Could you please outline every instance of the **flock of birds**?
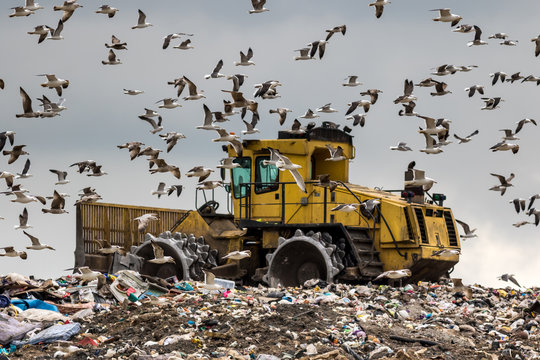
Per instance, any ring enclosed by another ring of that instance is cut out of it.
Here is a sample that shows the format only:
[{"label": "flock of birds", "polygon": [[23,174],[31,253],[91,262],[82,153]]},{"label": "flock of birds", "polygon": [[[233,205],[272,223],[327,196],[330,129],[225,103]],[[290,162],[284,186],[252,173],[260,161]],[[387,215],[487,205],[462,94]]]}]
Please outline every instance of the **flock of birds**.
[{"label": "flock of birds", "polygon": [[[219,136],[211,141],[230,143],[239,157],[243,153],[241,136],[222,127],[233,116],[239,114],[246,128],[241,135],[253,135],[260,131],[256,127],[260,119],[257,101],[281,98],[278,90],[282,83],[277,80],[270,80],[254,85],[253,99],[248,99],[242,89],[249,75],[241,73],[227,75],[220,72],[225,65],[220,59],[209,74],[202,76],[205,80],[224,79],[232,82],[232,90],[221,90],[231,98],[223,100],[223,110],[211,110],[206,104],[202,104],[202,123],[197,129],[216,132]],[[416,88],[434,88],[430,96],[446,96],[452,93],[442,77],[475,70],[477,65],[459,65],[443,64],[433,69],[431,76],[415,84],[412,80],[405,79],[403,93],[394,100],[394,104],[402,106],[397,115],[420,118],[425,126],[417,131],[424,137],[426,146],[418,151],[428,154],[440,154],[450,142],[451,120],[421,115],[415,111],[417,98],[413,93]],[[22,101],[22,112],[14,116],[18,118],[50,118],[58,116],[67,109],[63,96],[71,82],[54,74],[40,74],[47,80],[39,85],[57,92],[59,100],[54,102],[44,95],[39,99],[42,110],[36,110],[28,93],[20,86],[19,91]],[[129,141],[117,147],[128,151],[130,160],[146,157],[150,174],[170,172],[177,180],[182,174],[179,167],[168,163],[161,157],[163,152],[139,141]],[[183,101],[199,101],[206,98],[204,91],[199,89],[195,82],[183,75],[167,82],[174,88],[175,97],[166,97],[155,103],[160,111],[171,111],[183,106],[179,100],[184,93]],[[377,103],[382,90],[373,88],[360,92],[361,98],[347,103],[345,132],[350,133],[355,126],[365,127],[370,108]],[[75,0],[66,0],[62,5],[54,6],[52,10],[63,12],[56,26],[39,25],[27,34],[38,36],[38,44],[51,40],[63,40],[64,26],[82,6]],[[14,181],[29,177],[30,160],[28,158],[21,173],[1,172],[0,177],[5,179],[8,189],[2,193],[16,196],[10,201],[26,204],[38,202],[46,206],[47,198],[33,194]],[[296,50],[294,61],[322,60],[333,36],[346,36],[347,25],[339,25],[325,30],[325,39],[315,40]],[[165,123],[162,113],[147,106],[139,118],[150,126],[149,132],[153,135],[158,134],[167,146],[166,153],[170,152],[179,141],[187,137],[181,133],[172,131],[165,132]],[[474,39],[465,45],[472,46],[488,45],[488,41],[482,40],[482,29],[477,25],[458,25],[463,17],[452,13],[450,9],[433,9],[439,14],[433,21],[449,23],[454,33],[474,33]],[[340,112],[329,103],[317,108],[309,109],[292,121],[292,126],[286,130],[293,134],[305,134],[317,125],[313,122],[303,125],[299,119],[312,120],[319,118],[319,114]],[[505,135],[489,150],[518,152],[517,135],[527,124],[538,125],[534,119],[526,118],[517,122],[516,128],[501,129]],[[0,152],[9,157],[8,164],[14,163],[22,156],[29,155],[24,144],[15,144],[15,132],[6,130],[0,133]],[[282,171],[289,171],[302,191],[306,191],[303,178],[298,171],[300,167],[277,150],[269,148],[270,158],[265,164],[272,164]],[[224,184],[221,180],[207,180],[215,170],[199,164],[184,174],[198,179],[197,189],[213,189]],[[168,49],[170,45],[179,50],[194,50],[191,39],[195,34],[180,32],[164,35],[162,49]],[[127,43],[112,35],[110,43],[106,43],[107,59],[100,62],[105,66],[122,65],[117,53],[128,49]],[[533,82],[540,85],[540,77],[516,73],[509,75],[503,72],[490,73],[492,87],[498,83]],[[531,206],[540,195],[532,195],[525,211],[525,200],[520,198],[510,201],[518,212],[534,215],[535,222],[522,221],[513,225],[540,224],[540,211]],[[49,207],[43,207],[43,213],[58,214],[67,213],[64,199],[70,195],[54,190]],[[107,175],[94,160],[82,160],[70,166],[77,166],[78,173],[96,177]],[[32,0],[26,0],[24,5],[14,7],[10,17],[29,17],[44,8]],[[182,193],[183,186],[160,182],[152,194],[158,197]],[[234,62],[235,67],[255,67],[255,53],[251,47],[239,52],[239,61]],[[101,196],[90,186],[83,189],[76,204],[101,200]],[[481,98],[483,105],[480,110],[497,110],[505,100],[499,96]],[[415,169],[413,181],[429,190],[435,181],[426,177],[423,171]],[[519,40],[511,40],[506,33],[497,33],[487,37],[504,46],[516,46]],[[504,194],[514,176],[493,175],[501,182],[490,189]],[[326,161],[347,161],[342,149],[328,145],[329,154]],[[269,110],[269,114],[277,114],[280,126],[284,126],[291,109],[279,107]],[[249,14],[269,12],[265,0],[252,0]],[[67,169],[49,169],[57,178],[56,186],[69,183]],[[134,30],[152,27],[143,11],[139,9],[137,23],[130,28]],[[469,98],[479,94],[483,97],[487,90],[484,85],[473,84],[465,89]],[[341,204],[333,211],[357,211],[358,207],[368,209],[375,204]],[[119,9],[103,4],[94,13],[107,15],[112,21]],[[376,17],[380,18],[390,1],[378,0],[368,5],[374,7]],[[467,136],[452,134],[459,144],[467,144],[480,132],[477,128]],[[240,166],[233,157],[222,159],[217,168],[231,169]],[[350,75],[341,86],[353,88],[362,85],[358,75]],[[133,220],[139,221],[139,231],[144,231],[149,221],[157,220],[154,213]],[[40,250],[53,248],[40,243],[37,238],[25,232],[32,242],[28,249]],[[28,229],[28,210],[24,208],[16,229]],[[9,246],[0,255],[26,257],[26,252],[14,250],[14,246]],[[413,151],[406,143],[402,141],[389,149],[396,151]],[[530,40],[535,43],[532,53],[537,57],[540,53],[540,35]],[[123,89],[126,96],[137,96],[145,92],[139,89]],[[462,237],[469,238],[474,236],[468,225],[460,221],[465,233]],[[325,176],[320,179],[321,186],[338,186]],[[341,125],[327,121],[328,126],[337,128]],[[7,84],[0,78],[0,89],[4,89]],[[249,110],[251,117],[249,122],[245,120]],[[8,142],[13,148],[3,150]],[[110,244],[103,244],[102,248],[110,248]]]}]

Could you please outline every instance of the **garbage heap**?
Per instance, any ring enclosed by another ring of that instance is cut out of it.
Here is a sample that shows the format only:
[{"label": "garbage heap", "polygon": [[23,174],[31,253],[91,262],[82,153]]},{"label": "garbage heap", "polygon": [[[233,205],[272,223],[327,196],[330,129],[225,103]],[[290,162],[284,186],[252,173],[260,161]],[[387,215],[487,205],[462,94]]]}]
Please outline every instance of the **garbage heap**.
[{"label": "garbage heap", "polygon": [[251,359],[268,360],[291,359],[540,359],[539,301],[540,289],[497,289],[480,286],[463,286],[459,280],[447,280],[436,283],[421,282],[404,286],[327,284],[318,280],[309,280],[300,288],[274,288],[241,286],[230,281],[216,279],[214,284],[142,277],[139,273],[126,270],[114,275],[105,274],[89,282],[73,276],[65,276],[55,280],[35,280],[16,274],[3,275],[0,290],[0,359],[47,359],[61,357],[76,359]]}]

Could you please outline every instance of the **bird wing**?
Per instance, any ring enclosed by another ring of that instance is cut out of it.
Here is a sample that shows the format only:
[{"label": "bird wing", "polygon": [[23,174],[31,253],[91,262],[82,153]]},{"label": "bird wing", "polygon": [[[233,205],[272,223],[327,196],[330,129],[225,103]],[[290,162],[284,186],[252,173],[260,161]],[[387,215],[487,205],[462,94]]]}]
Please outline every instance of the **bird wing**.
[{"label": "bird wing", "polygon": [[[246,56],[248,61],[249,60],[253,57],[253,51],[251,47],[248,50],[248,51]],[[267,1],[265,0],[260,0],[261,6]]]},{"label": "bird wing", "polygon": [[464,231],[466,234],[470,233],[470,229],[469,225],[462,221],[457,219],[455,219],[457,223],[459,223],[462,227]]},{"label": "bird wing", "polygon": [[114,35],[112,35],[112,38],[111,43],[114,44],[119,44],[121,42],[120,39],[119,39]]},{"label": "bird wing", "polygon": [[149,123],[155,129],[159,128],[158,127],[155,120],[147,116],[141,115],[139,115],[139,119],[143,120]]},{"label": "bird wing", "polygon": [[40,245],[39,239],[38,238],[31,235],[27,233],[27,232],[23,230],[23,233],[27,236],[28,236],[32,243],[32,245]]},{"label": "bird wing", "polygon": [[146,15],[139,9],[138,10],[138,15],[139,13],[138,22],[139,25],[144,24],[145,24]]},{"label": "bird wing", "polygon": [[[59,36],[62,31],[64,26],[63,25],[64,20],[62,20],[63,18],[59,20],[57,27],[54,31],[53,36]],[[64,12],[64,16],[66,15]],[[52,33],[52,30],[51,31]]]},{"label": "bird wing", "polygon": [[506,180],[504,176],[496,174],[491,173],[489,174],[498,178],[501,184],[505,184],[506,182]]},{"label": "bird wing", "polygon": [[295,181],[300,189],[305,193],[307,193],[303,177],[300,174],[297,169],[291,169],[293,170],[289,170]]},{"label": "bird wing", "polygon": [[55,190],[53,194],[53,199],[51,203],[51,209],[63,209],[65,204],[65,199]]},{"label": "bird wing", "polygon": [[411,79],[410,81],[406,79],[404,85],[404,95],[406,95],[407,96],[412,94],[414,87],[414,85]]},{"label": "bird wing", "polygon": [[163,46],[162,47],[163,49],[167,49],[168,45],[169,46],[172,36],[172,34],[170,34],[164,38]]},{"label": "bird wing", "polygon": [[330,144],[326,144],[326,148],[328,149],[330,153],[330,157],[334,157],[336,152],[336,149]]},{"label": "bird wing", "polygon": [[231,144],[235,150],[235,151],[237,154],[237,156],[242,156],[243,151],[243,147],[242,143],[238,140],[234,140],[230,141]]},{"label": "bird wing", "polygon": [[30,98],[23,88],[21,86],[20,88],[20,94],[23,100],[23,109],[24,113],[32,113],[33,111],[32,106],[32,102]]},{"label": "bird wing", "polygon": [[116,55],[112,49],[110,49],[108,55],[108,61],[111,62],[115,62],[116,60]]},{"label": "bird wing", "polygon": [[165,187],[165,183],[161,182],[158,185],[157,191],[160,192],[162,192],[163,191]]},{"label": "bird wing", "polygon": [[220,71],[223,66],[223,61],[224,60],[220,59],[213,71],[213,73],[217,73],[216,74]]},{"label": "bird wing", "polygon": [[477,25],[474,25],[475,32],[475,36],[474,40],[477,41],[479,41],[481,37],[482,31]]},{"label": "bird wing", "polygon": [[431,149],[429,148],[433,148],[435,143],[436,143],[434,138],[429,135],[424,133],[425,138],[426,142],[426,148]]},{"label": "bird wing", "polygon": [[25,226],[27,225],[28,217],[28,212],[26,207],[25,207],[21,215],[20,213],[19,217],[19,222],[20,226]]},{"label": "bird wing", "polygon": [[451,15],[450,10],[451,9],[445,8],[443,9],[438,9],[439,12],[441,17],[449,16]]},{"label": "bird wing", "polygon": [[154,256],[156,259],[165,257],[164,256],[164,251],[157,243],[152,240],[151,243],[153,249],[154,255]]},{"label": "bird wing", "polygon": [[206,106],[208,105],[203,104],[203,108],[205,113],[204,124],[206,126],[208,126],[212,124],[212,113],[208,107]]}]

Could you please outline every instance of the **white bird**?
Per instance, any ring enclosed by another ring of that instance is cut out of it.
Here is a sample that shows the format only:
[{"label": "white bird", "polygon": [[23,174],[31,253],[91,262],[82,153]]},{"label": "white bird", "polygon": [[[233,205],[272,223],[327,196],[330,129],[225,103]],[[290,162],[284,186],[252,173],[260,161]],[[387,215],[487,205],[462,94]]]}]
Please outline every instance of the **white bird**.
[{"label": "white bird", "polygon": [[189,44],[191,44],[191,40],[190,39],[186,39],[186,40],[182,42],[179,45],[172,47],[177,49],[184,50],[192,49],[195,47]]},{"label": "white bird", "polygon": [[196,166],[188,171],[185,175],[188,177],[199,177],[198,182],[199,183],[200,183],[207,179],[211,174],[214,170],[210,168],[206,168],[203,166]]},{"label": "white bird", "polygon": [[5,179],[7,187],[11,188],[13,186],[13,182],[15,175],[7,171],[4,171],[0,173],[0,180],[1,178]]},{"label": "white bird", "polygon": [[429,191],[435,183],[438,183],[433,179],[425,176],[425,171],[423,170],[416,169],[412,169],[414,173],[414,178],[411,180],[407,180],[404,182],[405,186],[422,186],[424,190],[425,191]]},{"label": "white bird", "polygon": [[138,95],[144,93],[144,91],[135,89],[123,89],[124,94],[129,95]]},{"label": "white bird", "polygon": [[64,39],[61,33],[63,29],[63,21],[61,20],[59,20],[58,24],[56,28],[56,29],[49,28],[50,32],[50,36],[49,36],[45,39],[50,40],[62,40]]},{"label": "white bird", "polygon": [[475,94],[476,91],[482,95],[484,95],[484,86],[480,85],[472,85],[464,90],[468,92],[468,96],[471,97]]},{"label": "white bird", "polygon": [[350,204],[340,204],[330,210],[333,211],[339,211],[347,213],[350,213],[356,211],[358,206],[360,206],[360,204],[354,203]]},{"label": "white bird", "polygon": [[452,93],[451,91],[446,90],[447,86],[448,85],[444,82],[436,82],[435,89],[437,91],[429,93],[432,96],[440,96]]},{"label": "white bird", "polygon": [[247,52],[247,54],[244,54],[241,50],[240,53],[240,62],[236,62],[235,60],[234,64],[236,66],[246,66],[255,65],[255,63],[254,62],[250,60],[253,56],[253,51],[251,47],[250,47]]},{"label": "white bird", "polygon": [[434,251],[433,250],[432,256],[443,257],[451,257],[462,254],[460,249],[440,249],[442,250]]},{"label": "white bird", "polygon": [[397,146],[393,146],[389,148],[392,150],[401,151],[412,151],[412,149],[404,142],[399,142]]},{"label": "white bird", "polygon": [[61,79],[62,78],[57,78],[55,74],[42,74],[37,76],[44,76],[47,78],[47,82],[40,84],[42,87],[46,87],[50,89],[55,89],[58,95],[58,96],[62,96],[62,89],[64,89],[68,87],[70,83],[69,80]]},{"label": "white bird", "polygon": [[269,113],[277,113],[279,116],[279,121],[280,125],[283,125],[284,121],[285,123],[286,117],[288,112],[292,112],[293,111],[287,108],[278,108],[276,109],[271,109],[270,108]]},{"label": "white bird", "polygon": [[400,96],[394,100],[395,105],[396,104],[401,103],[407,103],[413,101],[418,99],[414,96],[412,94],[414,87],[413,81],[411,80],[406,79],[404,83],[404,95]]},{"label": "white bird", "polygon": [[375,281],[387,277],[385,278],[394,279],[401,279],[407,277],[411,277],[412,273],[410,269],[403,269],[399,270],[390,270],[382,273],[376,277],[373,281]]},{"label": "white bird", "polygon": [[183,78],[187,85],[189,90],[189,96],[182,98],[185,100],[197,100],[202,98],[206,98],[206,96],[204,96],[202,89],[201,92],[197,92],[197,88],[195,84],[190,80],[187,77],[183,76]]},{"label": "white bird", "polygon": [[520,221],[511,225],[515,226],[514,227],[518,228],[524,225],[529,224],[534,224],[533,222],[525,221]]},{"label": "white bird", "polygon": [[325,158],[325,161],[332,161],[334,162],[338,161],[347,160],[347,157],[343,155],[343,149],[340,145],[336,148],[335,148],[330,144],[326,144],[326,146],[330,153],[330,157],[329,158]]},{"label": "white bird", "polygon": [[167,49],[169,45],[171,40],[179,38],[183,35],[189,36],[193,36],[193,34],[189,34],[181,32],[179,33],[173,33],[168,35],[163,38],[164,41],[162,47],[163,49]]},{"label": "white bird", "polygon": [[65,98],[60,98],[58,102],[56,103],[51,102],[44,94],[43,97],[37,99],[42,103],[39,105],[44,107],[45,114],[46,113],[59,113],[67,109],[67,107],[63,106],[66,100]]},{"label": "white bird", "polygon": [[516,46],[519,41],[517,40],[505,40],[499,43],[500,45],[511,46]]},{"label": "white bird", "polygon": [[449,130],[441,123],[441,124],[433,118],[425,116],[419,115],[416,116],[419,117],[425,120],[426,128],[424,129],[420,128],[419,133],[421,133],[431,135],[437,135],[441,133],[445,133]]},{"label": "white bird", "polygon": [[503,176],[498,174],[490,173],[490,175],[497,177],[499,180],[500,184],[492,187],[488,190],[499,191],[501,192],[501,197],[505,192],[507,188],[512,186],[514,185],[510,183],[515,176],[514,172],[513,174],[512,172],[508,178],[506,178]]},{"label": "white bird", "polygon": [[143,233],[146,229],[150,223],[151,221],[155,221],[159,220],[159,215],[155,213],[147,213],[133,219],[133,221],[137,221],[138,223],[138,232]]},{"label": "white bird", "polygon": [[103,5],[98,9],[100,10],[95,11],[95,13],[106,14],[107,14],[109,18],[115,17],[114,16],[118,10],[117,8],[112,7],[108,5]]},{"label": "white bird", "polygon": [[473,32],[474,31],[474,27],[471,25],[465,24],[463,24],[452,30],[452,32],[467,33]]},{"label": "white bird", "polygon": [[485,103],[484,107],[481,108],[481,110],[493,110],[500,107],[497,105],[504,100],[502,98],[498,97],[493,97],[495,98],[481,98]]},{"label": "white bird", "polygon": [[152,195],[157,195],[159,199],[162,195],[166,195],[167,193],[167,191],[165,189],[165,183],[161,182],[160,182],[157,189],[152,191],[151,194]]},{"label": "white bird", "polygon": [[329,42],[325,40],[318,40],[306,45],[311,47],[310,54],[310,58],[314,58],[318,50],[319,55],[319,59],[323,59],[322,58],[325,52],[326,44]]},{"label": "white bird", "polygon": [[456,222],[460,224],[462,227],[465,233],[464,235],[460,235],[460,237],[465,239],[475,237],[477,237],[477,235],[473,233],[477,230],[475,229],[470,229],[469,225],[464,222],[457,219],[456,218]]},{"label": "white bird", "polygon": [[405,108],[400,110],[399,109],[398,115],[401,116],[418,116],[419,114],[414,111],[416,104],[414,101],[410,101],[410,102],[400,104]]},{"label": "white bird", "polygon": [[357,75],[350,75],[349,77],[348,75],[348,80],[346,83],[342,83],[342,86],[351,87],[355,87],[361,85],[363,85],[363,83],[357,81],[358,77]]},{"label": "white bird", "polygon": [[534,119],[527,118],[523,119],[516,123],[518,124],[516,128],[515,133],[516,134],[521,130],[526,123],[530,123],[536,126],[537,126],[537,122]]},{"label": "white bird", "polygon": [[481,36],[482,32],[480,28],[476,25],[474,25],[475,31],[475,36],[473,41],[467,43],[468,48],[469,47],[474,45],[476,46],[481,45],[485,45],[489,44],[485,41],[481,40]]},{"label": "white bird", "polygon": [[349,120],[353,120],[353,126],[361,125],[359,126],[363,127],[365,125],[366,115],[366,114],[353,114],[355,115],[347,116],[346,119]]},{"label": "white bird", "polygon": [[112,35],[111,38],[111,44],[109,44],[105,43],[105,47],[110,49],[121,50],[127,50],[127,42],[123,42],[118,38],[114,35]]},{"label": "white bird", "polygon": [[426,142],[426,147],[427,148],[418,150],[427,154],[437,154],[442,152],[444,151],[440,147],[436,146],[437,142],[436,141],[431,135],[424,133],[425,138]]},{"label": "white bird", "polygon": [[186,138],[184,134],[176,132],[170,132],[164,135],[160,134],[159,136],[163,138],[166,142],[168,144],[167,149],[167,153],[171,151],[173,147],[177,144],[178,140]]},{"label": "white bird", "polygon": [[242,251],[234,251],[230,252],[226,255],[222,257],[222,260],[228,259],[236,261],[239,261],[243,259],[251,257],[251,251],[249,250],[244,250]]},{"label": "white bird", "polygon": [[214,142],[228,142],[240,139],[240,137],[233,132],[230,133],[228,132],[224,129],[215,129],[218,133],[220,137],[212,140]]},{"label": "white bird", "polygon": [[31,246],[27,246],[26,249],[39,250],[47,249],[54,250],[56,250],[54,248],[46,244],[41,244],[38,238],[29,234],[25,231],[23,229],[23,233],[27,236],[28,236],[32,243],[32,245]]},{"label": "white bird", "polygon": [[226,158],[222,159],[220,164],[216,166],[217,168],[230,169],[236,168],[242,166],[238,163],[234,163],[235,158],[233,157],[228,157],[230,158]]},{"label": "white bird", "polygon": [[226,77],[225,76],[225,75],[218,72],[222,69],[223,65],[223,59],[219,60],[217,64],[213,70],[211,74],[205,75],[205,79]]},{"label": "white bird", "polygon": [[382,16],[384,8],[384,6],[391,3],[390,1],[384,0],[377,0],[374,2],[369,4],[369,6],[374,6],[375,8],[375,12],[376,18],[380,18]]},{"label": "white bird", "polygon": [[177,107],[182,107],[182,105],[177,102],[178,99],[168,98],[164,98],[166,99],[162,99],[156,102],[156,104],[162,102],[162,105],[159,105],[159,108],[173,109]]},{"label": "white bird", "polygon": [[164,255],[164,249],[157,243],[153,240],[151,240],[151,244],[153,251],[154,258],[146,261],[151,263],[160,264],[171,263],[175,264],[175,261],[173,257]]},{"label": "white bird", "polygon": [[76,9],[81,7],[82,8],[83,6],[77,3],[76,0],[66,0],[63,5],[59,6],[54,6],[53,9],[55,11],[65,11],[61,20],[62,22],[66,22],[73,14]]},{"label": "white bird", "polygon": [[271,11],[268,9],[263,7],[265,6],[266,0],[251,0],[252,4],[253,10],[248,10],[249,14],[260,13],[268,11]]},{"label": "white bird", "polygon": [[30,159],[27,159],[25,163],[24,167],[21,173],[17,173],[17,176],[15,176],[15,179],[23,179],[31,177],[33,175],[28,173],[30,166]]},{"label": "white bird", "polygon": [[511,150],[513,154],[515,154],[519,151],[519,147],[520,148],[518,144],[508,143],[505,140],[496,144],[489,148],[494,152],[499,151],[507,151]]},{"label": "white bird", "polygon": [[246,122],[248,121],[243,120],[244,123],[246,127],[246,130],[242,130],[242,135],[248,135],[258,133],[261,131],[255,127],[259,120],[259,116],[258,113],[253,113],[252,119],[251,123]]},{"label": "white bird", "polygon": [[22,214],[19,215],[19,225],[15,226],[14,229],[25,229],[32,228],[32,225],[29,225],[28,222],[28,211],[26,207],[25,207],[22,213]]},{"label": "white bird", "polygon": [[[76,270],[80,272],[78,273],[73,275],[74,278],[78,279],[83,283],[87,283],[96,280],[98,280],[98,288],[100,288],[101,284],[105,284],[106,280],[105,276],[101,273],[100,272],[91,270],[89,267],[85,266],[81,267],[76,268]],[[71,270],[73,269],[69,269],[67,270]]]},{"label": "white bird", "polygon": [[326,29],[325,31],[328,33],[326,38],[325,40],[327,41],[332,37],[334,33],[338,33],[341,32],[344,36],[346,32],[346,25],[339,25],[341,26],[336,26],[331,29]]},{"label": "white bird", "polygon": [[157,158],[155,159],[148,159],[151,168],[154,164],[158,167],[154,169],[149,170],[151,174],[154,174],[159,172],[163,173],[166,172],[170,172],[178,179],[180,179],[181,175],[179,168],[176,166],[170,165],[166,163],[164,159]]},{"label": "white bird", "polygon": [[511,200],[510,199],[509,203],[513,204],[516,211],[518,213],[521,211],[525,211],[526,207],[526,199],[518,198],[515,199]]},{"label": "white bird", "polygon": [[300,52],[299,56],[295,56],[294,59],[295,61],[300,60],[313,60],[314,58],[309,55],[310,51],[310,48],[306,47],[307,48],[303,48],[295,50],[296,51]]},{"label": "white bird", "polygon": [[110,49],[108,55],[108,59],[107,61],[103,61],[102,59],[102,64],[105,65],[116,65],[121,64],[123,63],[119,60],[121,59],[117,59],[116,55],[112,49]]},{"label": "white bird", "polygon": [[207,105],[203,104],[203,108],[205,113],[205,116],[204,121],[202,126],[198,126],[196,127],[197,129],[210,130],[215,130],[222,129],[218,126],[213,124],[213,115],[209,108],[208,109]]},{"label": "white bird", "polygon": [[475,130],[474,132],[464,138],[457,136],[459,135],[454,134],[454,137],[459,140],[459,144],[463,143],[467,143],[472,140],[472,136],[474,136],[478,134],[479,132],[479,130]]},{"label": "white bird", "polygon": [[106,239],[96,239],[91,241],[99,245],[98,253],[106,255],[111,254],[117,253],[124,254],[126,252],[123,247],[116,245],[111,245],[111,243]]},{"label": "white bird", "polygon": [[36,11],[40,9],[45,9],[43,8],[45,7],[41,6],[33,0],[25,0],[25,4],[24,8],[28,9],[29,10]]},{"label": "white bird", "polygon": [[13,191],[12,194],[16,195],[16,198],[11,200],[13,202],[23,203],[24,204],[32,202],[40,202],[44,205],[46,204],[46,200],[44,197],[35,195],[27,195],[22,191]]},{"label": "white bird", "polygon": [[433,21],[447,22],[451,22],[451,26],[453,27],[453,26],[457,25],[462,18],[461,16],[454,14],[451,13],[449,8],[446,8],[442,9],[434,9],[430,11],[437,11],[439,12],[439,16],[438,18],[434,18]]},{"label": "white bird", "polygon": [[504,40],[508,38],[508,35],[505,33],[497,33],[489,36],[488,39],[499,39]]},{"label": "white bird", "polygon": [[304,115],[300,116],[300,118],[310,119],[314,119],[319,117],[320,116],[316,114],[310,109],[308,109],[305,113]]},{"label": "white bird", "polygon": [[33,14],[36,13],[32,10],[27,9],[23,6],[18,6],[20,7],[15,7],[11,8],[15,11],[13,13],[9,15],[10,19],[12,17],[17,17],[28,16]]},{"label": "white bird", "polygon": [[291,174],[300,189],[305,193],[307,192],[306,189],[303,177],[300,174],[297,169],[302,167],[300,165],[292,163],[289,158],[283,155],[278,151],[274,149],[275,154],[280,159],[276,161],[275,166],[281,171],[288,170]]},{"label": "white bird", "polygon": [[24,251],[16,251],[13,246],[8,246],[10,247],[1,247],[0,249],[4,250],[4,253],[0,253],[0,256],[5,257],[3,256],[12,257],[19,257],[24,260],[25,259],[27,259],[27,253]]},{"label": "white bird", "polygon": [[510,129],[501,129],[498,131],[503,131],[505,132],[505,136],[501,138],[504,140],[518,140],[520,139],[515,136],[516,134]]},{"label": "white bird", "polygon": [[156,124],[156,121],[152,118],[145,115],[140,115],[139,118],[147,122],[151,125],[153,129],[149,131],[153,134],[157,133],[163,130],[162,122],[162,118],[159,114],[158,118],[158,122]]},{"label": "white bird", "polygon": [[33,35],[39,35],[38,44],[42,42],[46,39],[48,34],[52,31],[54,31],[54,29],[46,25],[40,25],[35,27],[33,31],[26,33]]},{"label": "white bird", "polygon": [[216,188],[219,186],[223,186],[223,185],[222,181],[213,181],[207,180],[197,185],[197,189],[206,190],[211,190]]},{"label": "white bird", "polygon": [[49,171],[57,175],[58,179],[58,181],[54,184],[57,185],[61,185],[69,183],[71,181],[66,179],[68,173],[66,171],[62,171],[53,169],[50,169]]},{"label": "white bird", "polygon": [[321,107],[316,109],[317,112],[330,113],[337,112],[339,111],[331,107],[331,103],[328,103]]},{"label": "white bird", "polygon": [[59,214],[68,213],[64,208],[65,204],[65,200],[64,197],[55,190],[54,189],[53,198],[49,209],[43,208],[42,211],[44,213]]},{"label": "white bird", "polygon": [[145,13],[138,9],[138,15],[139,13],[137,25],[130,27],[133,29],[145,28],[151,26],[152,26],[152,24],[146,22],[146,17]]}]

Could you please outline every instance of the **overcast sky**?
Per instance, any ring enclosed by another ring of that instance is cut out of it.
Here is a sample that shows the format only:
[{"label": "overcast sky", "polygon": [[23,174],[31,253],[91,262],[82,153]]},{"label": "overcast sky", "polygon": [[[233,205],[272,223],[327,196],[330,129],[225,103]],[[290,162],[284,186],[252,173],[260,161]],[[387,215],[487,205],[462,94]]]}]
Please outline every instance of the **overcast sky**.
[{"label": "overcast sky", "polygon": [[[512,272],[525,286],[539,285],[540,263],[531,255],[538,253],[539,229],[530,225],[514,229],[513,222],[535,219],[516,213],[509,201],[540,193],[540,169],[536,166],[540,129],[529,124],[519,133],[520,153],[492,152],[488,148],[500,141],[500,129],[515,128],[515,123],[524,118],[538,118],[537,101],[540,90],[534,83],[492,84],[489,74],[496,71],[540,75],[540,58],[535,58],[532,39],[540,33],[537,17],[540,2],[523,0],[517,8],[513,2],[496,0],[462,1],[395,1],[388,5],[380,19],[376,19],[368,1],[268,0],[269,12],[249,15],[250,0],[158,1],[108,1],[120,10],[113,19],[94,12],[101,3],[80,0],[82,7],[65,24],[62,41],[47,40],[38,46],[37,37],[26,33],[42,23],[55,28],[62,13],[51,10],[62,1],[40,1],[45,8],[26,18],[9,18],[10,7],[22,5],[22,1],[3,1],[0,20],[0,75],[7,87],[0,91],[1,131],[16,130],[15,144],[27,144],[33,177],[20,182],[34,194],[51,196],[54,189],[71,194],[66,203],[69,214],[59,215],[41,214],[41,204],[27,204],[33,229],[27,231],[58,250],[31,252],[25,262],[17,258],[0,258],[0,275],[13,271],[45,277],[62,275],[62,269],[73,266],[76,192],[85,186],[94,186],[105,202],[187,209],[194,208],[195,179],[175,179],[170,173],[150,175],[142,157],[130,162],[128,152],[115,146],[135,139],[164,150],[167,145],[156,135],[149,134],[150,126],[137,118],[147,106],[157,110],[156,100],[175,96],[175,91],[167,82],[184,74],[205,91],[207,99],[183,102],[183,108],[162,111],[165,131],[179,131],[187,136],[165,158],[167,162],[179,166],[183,174],[196,165],[215,167],[223,156],[220,143],[212,143],[215,133],[194,129],[203,121],[203,102],[214,112],[222,109],[222,100],[230,98],[220,90],[232,88],[231,82],[224,79],[204,80],[221,58],[224,62],[222,74],[242,73],[249,76],[242,90],[251,99],[254,84],[273,79],[281,80],[280,99],[259,101],[261,134],[245,138],[275,138],[280,127],[276,116],[267,113],[270,108],[287,107],[293,110],[284,126],[289,128],[294,118],[329,102],[341,112],[321,115],[317,123],[327,120],[345,125],[346,103],[361,99],[359,92],[373,87],[385,91],[367,115],[365,128],[355,127],[353,131],[357,157],[351,162],[350,183],[395,190],[403,186],[403,172],[411,160],[438,182],[431,192],[445,193],[455,216],[477,229],[478,238],[462,241],[462,256],[452,276],[463,278],[465,282],[504,287],[495,277]],[[431,88],[415,88],[418,113],[435,118],[444,117],[452,120],[451,133],[465,136],[477,129],[481,132],[468,144],[451,143],[439,155],[427,155],[418,151],[425,146],[424,136],[416,131],[425,122],[418,118],[397,116],[401,106],[391,102],[402,93],[405,78],[417,83],[430,75],[431,69],[442,64],[479,65],[474,71],[441,77],[453,93],[440,97],[430,97]],[[64,93],[67,109],[60,117],[40,119],[15,119],[15,114],[22,112],[19,85],[32,97],[35,110],[42,94],[57,101],[56,91],[39,87],[45,72],[71,81]],[[475,34],[453,33],[449,24],[431,21],[438,14],[428,10],[448,6],[463,18],[461,23],[481,26],[484,40],[492,33],[504,32],[519,43],[513,47],[499,45],[499,40],[489,40],[489,46],[466,47]],[[21,248],[30,243],[20,230],[13,230],[25,205],[10,202],[11,196],[0,198],[0,245]],[[322,60],[294,61],[295,50],[326,36],[325,30],[346,23],[348,33],[333,35]],[[474,84],[486,85],[486,97],[501,96],[505,101],[494,111],[479,110],[484,104],[478,95],[468,98],[464,88]],[[161,49],[162,37],[173,32],[193,33],[191,50]],[[77,173],[68,165],[86,159],[96,160],[109,175],[94,179]],[[128,44],[128,50],[116,52],[123,65],[103,66],[108,51],[103,44],[109,43],[113,34]],[[160,181],[186,186],[181,198],[150,196]],[[517,174],[505,196],[487,189],[499,182],[490,173],[506,175]],[[251,46],[256,66],[244,68],[232,65]],[[3,155],[0,159],[0,171],[21,172],[26,156],[9,165]],[[56,176],[47,169],[68,170],[71,183],[55,187]],[[138,7],[144,11],[152,27],[134,30]],[[343,80],[354,73],[364,85],[353,89],[340,86]],[[240,133],[244,126],[239,117],[233,117],[225,128]],[[388,150],[402,140],[415,150],[405,153]],[[123,95],[122,88],[141,89],[146,93],[136,96]]]}]

